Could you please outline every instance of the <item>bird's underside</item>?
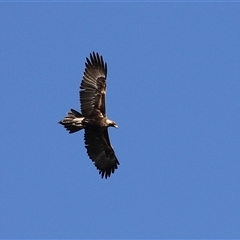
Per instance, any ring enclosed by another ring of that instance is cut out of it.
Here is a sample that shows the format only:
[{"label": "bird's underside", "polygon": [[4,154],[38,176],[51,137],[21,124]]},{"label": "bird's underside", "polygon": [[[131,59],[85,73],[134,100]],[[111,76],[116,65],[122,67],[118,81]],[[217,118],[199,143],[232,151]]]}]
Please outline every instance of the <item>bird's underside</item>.
[{"label": "bird's underside", "polygon": [[82,114],[72,108],[68,113],[67,116],[62,119],[59,123],[63,125],[69,133],[73,133],[83,129],[85,130],[84,137],[85,147],[86,147],[89,158],[93,161],[101,176],[107,178],[118,168],[119,162],[110,143],[108,132],[108,127],[117,127],[116,123],[110,120],[106,117],[105,102],[106,87],[107,65],[99,54],[94,52],[90,55],[90,59],[86,58],[85,69],[80,87],[80,102]]}]

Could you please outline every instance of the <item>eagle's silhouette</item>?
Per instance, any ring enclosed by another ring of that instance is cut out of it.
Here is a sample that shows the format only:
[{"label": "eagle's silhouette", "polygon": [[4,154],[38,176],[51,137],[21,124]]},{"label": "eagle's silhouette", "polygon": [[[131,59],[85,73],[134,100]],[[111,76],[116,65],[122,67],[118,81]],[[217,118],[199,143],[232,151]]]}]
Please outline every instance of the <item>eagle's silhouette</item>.
[{"label": "eagle's silhouette", "polygon": [[73,133],[83,129],[85,130],[84,139],[87,152],[91,160],[93,161],[101,176],[107,178],[117,169],[119,162],[111,145],[108,133],[108,127],[113,127],[118,128],[115,122],[107,118],[106,113],[105,99],[106,91],[107,65],[104,61],[102,56],[94,52],[90,54],[90,59],[86,57],[85,69],[80,87],[80,97],[81,113],[73,109],[71,109],[67,116],[58,122],[63,125],[70,133]]}]

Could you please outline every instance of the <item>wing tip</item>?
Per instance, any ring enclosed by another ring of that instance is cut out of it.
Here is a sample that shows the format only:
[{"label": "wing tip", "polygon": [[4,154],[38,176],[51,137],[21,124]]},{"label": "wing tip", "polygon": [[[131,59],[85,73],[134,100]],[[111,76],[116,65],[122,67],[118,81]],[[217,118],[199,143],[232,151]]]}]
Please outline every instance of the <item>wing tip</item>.
[{"label": "wing tip", "polygon": [[111,176],[111,173],[112,175],[115,171],[116,170],[118,169],[118,165],[120,165],[119,161],[116,159],[116,162],[114,166],[110,168],[102,170],[98,169],[99,170],[99,174],[100,174],[102,179],[104,178],[106,179]]},{"label": "wing tip", "polygon": [[107,64],[108,63],[104,62],[103,56],[101,55],[97,52],[93,51],[94,52],[90,53],[90,58],[86,57],[85,67],[87,68],[91,67],[91,66],[95,68],[99,68],[103,69],[105,76],[106,78],[107,76]]}]

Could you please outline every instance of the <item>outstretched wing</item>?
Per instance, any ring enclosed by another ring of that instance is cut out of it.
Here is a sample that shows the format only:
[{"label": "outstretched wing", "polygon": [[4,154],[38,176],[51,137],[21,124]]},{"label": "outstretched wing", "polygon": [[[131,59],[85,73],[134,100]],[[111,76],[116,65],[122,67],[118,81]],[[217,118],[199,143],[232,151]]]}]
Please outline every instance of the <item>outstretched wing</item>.
[{"label": "outstretched wing", "polygon": [[110,177],[111,173],[114,173],[115,169],[117,169],[119,164],[118,160],[110,143],[110,142],[107,129],[105,130],[103,134],[96,133],[96,131],[85,129],[84,139],[85,141],[85,146],[87,150],[88,155],[95,165],[101,175],[102,179],[104,176],[105,178]]},{"label": "outstretched wing", "polygon": [[104,63],[103,57],[98,54],[93,52],[90,56],[90,60],[86,57],[85,69],[81,85],[80,86],[80,97],[81,111],[84,116],[97,115],[101,114],[105,117],[106,114],[105,107],[106,81],[107,73],[107,65],[108,64]]}]

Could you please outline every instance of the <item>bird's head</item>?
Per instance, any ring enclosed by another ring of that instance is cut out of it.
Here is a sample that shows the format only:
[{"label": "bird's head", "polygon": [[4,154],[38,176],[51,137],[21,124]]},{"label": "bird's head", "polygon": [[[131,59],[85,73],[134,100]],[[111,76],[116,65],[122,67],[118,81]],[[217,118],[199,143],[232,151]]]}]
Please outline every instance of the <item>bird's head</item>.
[{"label": "bird's head", "polygon": [[118,128],[117,124],[113,121],[108,119],[107,122],[107,123],[109,127],[113,127]]}]

